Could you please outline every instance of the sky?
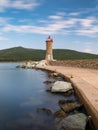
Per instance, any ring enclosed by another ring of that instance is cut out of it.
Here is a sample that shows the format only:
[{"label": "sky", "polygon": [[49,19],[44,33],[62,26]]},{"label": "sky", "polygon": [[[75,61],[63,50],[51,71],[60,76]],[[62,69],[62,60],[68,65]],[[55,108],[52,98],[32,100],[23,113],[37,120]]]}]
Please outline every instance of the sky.
[{"label": "sky", "polygon": [[45,41],[49,35],[54,39],[53,48],[54,49],[69,49],[78,51],[83,52],[98,54],[98,0],[0,0],[0,50],[13,47],[21,46],[26,48],[39,49],[46,49],[46,45]]}]

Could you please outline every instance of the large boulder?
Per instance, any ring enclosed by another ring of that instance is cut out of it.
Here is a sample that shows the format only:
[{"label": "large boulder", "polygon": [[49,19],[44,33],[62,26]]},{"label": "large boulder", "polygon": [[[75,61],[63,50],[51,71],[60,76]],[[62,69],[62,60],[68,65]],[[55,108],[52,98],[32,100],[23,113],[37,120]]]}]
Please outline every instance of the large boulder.
[{"label": "large boulder", "polygon": [[47,61],[46,60],[43,60],[39,61],[37,65],[35,66],[39,68],[40,67],[45,67],[47,65]]},{"label": "large boulder", "polygon": [[71,85],[71,83],[62,81],[56,81],[52,87],[51,92],[66,92],[73,89]]},{"label": "large boulder", "polygon": [[87,116],[86,115],[82,113],[78,113],[78,114],[71,115],[61,120],[59,124],[57,124],[57,130],[85,130],[86,125],[87,121]]}]

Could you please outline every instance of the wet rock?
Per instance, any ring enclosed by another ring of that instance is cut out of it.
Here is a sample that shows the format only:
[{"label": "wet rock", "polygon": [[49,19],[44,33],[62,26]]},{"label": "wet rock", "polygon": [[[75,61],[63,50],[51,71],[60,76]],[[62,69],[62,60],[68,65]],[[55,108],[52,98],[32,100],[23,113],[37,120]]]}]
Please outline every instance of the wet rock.
[{"label": "wet rock", "polygon": [[61,109],[66,112],[69,112],[74,110],[82,106],[80,105],[82,104],[74,103],[70,102],[72,103],[67,103],[60,105]]},{"label": "wet rock", "polygon": [[62,81],[56,81],[52,87],[51,92],[66,92],[70,90],[72,90],[72,88],[71,83],[66,82]]},{"label": "wet rock", "polygon": [[18,68],[26,68],[26,63],[23,63],[17,66],[15,67]]},{"label": "wet rock", "polygon": [[54,117],[57,118],[63,118],[67,116],[67,115],[64,111],[60,109],[61,110],[59,110],[54,113]]},{"label": "wet rock", "polygon": [[61,99],[62,100],[58,100],[60,101],[58,102],[60,106],[65,104],[68,103],[72,103],[74,101],[70,99],[69,100]]},{"label": "wet rock", "polygon": [[57,124],[59,124],[63,118],[61,117],[62,118],[57,117],[54,119],[55,125],[55,130],[57,130]]},{"label": "wet rock", "polygon": [[86,125],[87,121],[87,116],[86,115],[82,113],[78,113],[78,114],[71,115],[61,120],[60,123],[57,124],[57,130],[85,130]]},{"label": "wet rock", "polygon": [[37,113],[39,113],[40,115],[40,113],[48,115],[52,115],[52,111],[50,109],[44,108],[37,108]]},{"label": "wet rock", "polygon": [[70,90],[65,93],[64,94],[65,96],[69,96],[74,93],[74,90]]},{"label": "wet rock", "polygon": [[50,84],[55,82],[50,80],[45,80],[47,81],[43,81],[45,82],[43,83]]},{"label": "wet rock", "polygon": [[49,92],[51,92],[51,88],[53,87],[48,86],[50,87],[47,87],[46,91]]},{"label": "wet rock", "polygon": [[51,73],[49,76],[52,77],[56,77],[60,74],[56,72]]}]

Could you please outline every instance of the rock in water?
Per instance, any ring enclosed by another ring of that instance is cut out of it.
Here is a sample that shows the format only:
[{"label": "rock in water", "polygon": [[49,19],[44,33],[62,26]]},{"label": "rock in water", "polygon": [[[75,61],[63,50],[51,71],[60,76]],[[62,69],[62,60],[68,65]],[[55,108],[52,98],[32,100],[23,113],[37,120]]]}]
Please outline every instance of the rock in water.
[{"label": "rock in water", "polygon": [[65,112],[69,112],[75,110],[77,108],[81,107],[83,105],[76,103],[64,103],[66,104],[60,105],[61,109]]},{"label": "rock in water", "polygon": [[66,92],[73,89],[71,85],[72,84],[67,82],[61,81],[56,81],[52,87],[51,92]]},{"label": "rock in water", "polygon": [[37,113],[46,115],[49,116],[47,115],[52,115],[52,111],[50,109],[44,108],[37,108]]},{"label": "rock in water", "polygon": [[69,100],[61,99],[62,100],[58,100],[60,101],[58,102],[60,106],[65,104],[68,103],[73,103],[74,101],[70,99]]},{"label": "rock in water", "polygon": [[87,121],[87,116],[85,114],[81,113],[77,114],[71,115],[61,120],[59,124],[57,126],[57,130],[85,130],[86,125]]},{"label": "rock in water", "polygon": [[67,116],[67,115],[64,111],[60,109],[61,110],[56,111],[54,114],[55,117],[58,118],[63,118]]}]

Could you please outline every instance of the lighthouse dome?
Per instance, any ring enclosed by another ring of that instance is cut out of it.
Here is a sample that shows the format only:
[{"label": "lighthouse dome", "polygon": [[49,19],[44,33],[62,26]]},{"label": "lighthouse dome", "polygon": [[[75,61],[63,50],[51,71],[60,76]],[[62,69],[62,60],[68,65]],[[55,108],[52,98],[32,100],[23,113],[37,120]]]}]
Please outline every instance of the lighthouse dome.
[{"label": "lighthouse dome", "polygon": [[49,36],[46,40],[46,42],[53,42],[53,39]]}]

